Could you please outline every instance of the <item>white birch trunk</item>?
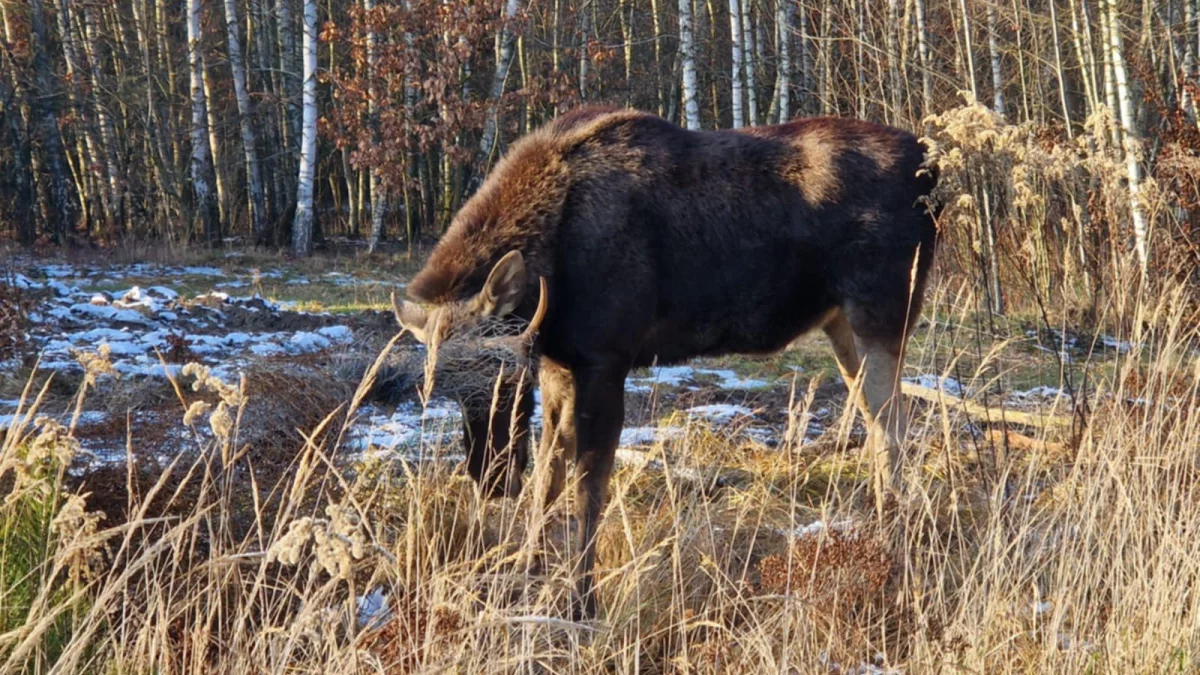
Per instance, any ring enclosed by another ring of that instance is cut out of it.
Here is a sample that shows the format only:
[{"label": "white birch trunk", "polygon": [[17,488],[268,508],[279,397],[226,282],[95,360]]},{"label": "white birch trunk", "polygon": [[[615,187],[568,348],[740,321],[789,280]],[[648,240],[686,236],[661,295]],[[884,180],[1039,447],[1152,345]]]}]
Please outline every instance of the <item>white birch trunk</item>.
[{"label": "white birch trunk", "polygon": [[700,128],[700,121],[698,99],[698,85],[695,58],[694,31],[694,24],[692,6],[692,0],[679,0],[679,24],[680,42],[679,46],[682,69],[682,88],[684,123],[685,128],[696,130]]},{"label": "white birch trunk", "polygon": [[988,32],[988,43],[991,67],[993,90],[993,109],[998,115],[1005,116],[1005,111],[1004,87],[1001,58],[998,42],[998,32],[997,19],[994,5],[988,2],[986,11]]},{"label": "white birch trunk", "polygon": [[890,120],[894,125],[902,117],[901,104],[901,96],[902,88],[900,64],[899,32],[901,31],[899,4],[898,0],[888,0],[888,21],[884,29],[885,33],[885,48],[887,52],[889,80]]},{"label": "white birch trunk", "polygon": [[[1100,50],[1102,57],[1102,67],[1104,71],[1104,87],[1106,101],[1109,113],[1113,119],[1110,128],[1112,145],[1117,152],[1121,147],[1121,130],[1118,118],[1119,109],[1111,49],[1110,48],[1111,34],[1108,12],[1104,8],[1102,0],[1100,15]],[[1083,4],[1085,13],[1087,4],[1086,0]]]},{"label": "white birch trunk", "polygon": [[590,54],[589,49],[590,43],[592,0],[587,0],[581,4],[579,11],[579,20],[580,42],[578,53],[579,58],[578,67],[579,88],[580,98],[585,101],[589,100],[587,86],[590,68]]},{"label": "white birch trunk", "polygon": [[925,17],[925,0],[915,0],[915,12],[918,48],[918,55],[921,67],[922,87],[922,105],[921,118],[929,115],[932,111],[932,78],[927,28]]},{"label": "white birch trunk", "polygon": [[740,0],[729,0],[731,49],[732,108],[732,125],[735,129],[745,127],[743,83],[743,32],[741,6]]},{"label": "white birch trunk", "polygon": [[778,123],[786,122],[791,117],[790,106],[790,96],[792,68],[791,57],[791,0],[776,0],[777,47],[778,61],[776,82],[775,105]]},{"label": "white birch trunk", "polygon": [[297,256],[307,256],[311,251],[314,220],[314,184],[317,143],[317,118],[316,81],[318,38],[317,33],[317,0],[305,0],[303,20],[303,77],[301,147],[296,211],[293,225],[292,248]]},{"label": "white birch trunk", "polygon": [[[366,39],[367,49],[368,107],[369,122],[373,131],[373,137],[378,143],[378,102],[379,94],[377,81],[378,74],[378,34],[373,28],[375,17],[375,0],[364,0],[364,6],[368,27]],[[368,251],[374,253],[383,237],[384,222],[384,204],[382,183],[376,166],[369,168],[369,180],[371,223],[368,241]]]},{"label": "white birch trunk", "polygon": [[260,165],[258,158],[253,118],[248,89],[245,63],[241,46],[240,25],[235,0],[224,0],[227,35],[228,55],[232,72],[247,179],[248,201],[253,238],[256,244],[264,244],[266,233],[265,200]]},{"label": "white birch trunk", "polygon": [[743,50],[745,77],[745,88],[747,107],[747,124],[753,126],[760,122],[756,89],[757,83],[757,56],[752,7],[752,0],[742,0],[743,4],[741,14],[742,22]]},{"label": "white birch trunk", "polygon": [[1123,54],[1120,18],[1116,0],[1106,0],[1109,33],[1108,42],[1120,112],[1120,119],[1124,140],[1123,148],[1125,159],[1136,250],[1143,283],[1148,280],[1149,233],[1147,219],[1140,200],[1141,169],[1138,161],[1139,141],[1134,114],[1134,105]]},{"label": "white birch trunk", "polygon": [[202,0],[187,0],[188,15],[187,26],[189,71],[190,75],[191,122],[190,137],[192,148],[190,164],[195,203],[199,216],[202,220],[205,239],[209,246],[215,245],[219,229],[219,207],[214,189],[211,182],[214,170],[209,142],[207,115],[207,103],[205,93],[203,67],[200,49]]},{"label": "white birch trunk", "polygon": [[973,54],[973,43],[972,39],[970,15],[968,11],[966,0],[960,0],[960,7],[963,19],[964,47],[964,53],[972,98],[978,101],[978,92]]},{"label": "white birch trunk", "polygon": [[[1184,21],[1183,58],[1182,69],[1184,77],[1191,81],[1195,81],[1196,69],[1197,44],[1193,40],[1193,35],[1197,33],[1196,14],[1193,0],[1182,0],[1184,8]],[[1197,117],[1195,102],[1190,87],[1181,87],[1181,106],[1195,121]]]},{"label": "white birch trunk", "polygon": [[477,186],[485,173],[496,145],[500,103],[513,59],[515,40],[511,24],[520,8],[520,0],[506,0],[501,26],[497,41],[495,56],[495,68],[489,95],[488,111],[484,123],[476,163],[477,170],[475,181]]}]

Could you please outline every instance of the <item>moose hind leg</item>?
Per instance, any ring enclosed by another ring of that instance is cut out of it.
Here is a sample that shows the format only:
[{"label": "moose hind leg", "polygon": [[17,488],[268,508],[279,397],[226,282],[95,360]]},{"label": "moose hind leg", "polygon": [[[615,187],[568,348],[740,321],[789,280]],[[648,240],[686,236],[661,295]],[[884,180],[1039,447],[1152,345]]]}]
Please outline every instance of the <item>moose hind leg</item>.
[{"label": "moose hind leg", "polygon": [[822,326],[824,332],[831,343],[838,367],[849,391],[849,395],[854,404],[865,417],[865,422],[869,425],[871,421],[871,413],[858,380],[861,367],[861,362],[855,341],[855,337],[849,321],[844,312],[839,309],[834,312]]},{"label": "moose hind leg", "polygon": [[901,365],[902,341],[858,340],[858,348],[863,357],[861,374],[863,395],[870,413],[868,422],[869,432],[867,448],[872,460],[876,508],[881,514],[888,493],[899,489],[902,453],[906,431],[906,413],[900,387],[899,370]]}]

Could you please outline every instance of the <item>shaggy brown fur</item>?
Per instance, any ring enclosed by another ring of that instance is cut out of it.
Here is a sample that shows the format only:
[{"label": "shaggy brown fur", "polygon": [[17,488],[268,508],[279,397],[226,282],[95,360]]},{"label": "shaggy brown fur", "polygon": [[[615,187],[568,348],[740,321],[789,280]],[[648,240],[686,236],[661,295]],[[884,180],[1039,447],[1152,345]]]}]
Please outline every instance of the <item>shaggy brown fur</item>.
[{"label": "shaggy brown fur", "polygon": [[[682,361],[699,355],[775,352],[809,329],[822,327],[831,339],[840,367],[869,423],[879,505],[898,468],[905,427],[897,375],[908,330],[917,314],[936,239],[935,219],[925,203],[936,183],[936,173],[925,165],[926,149],[908,132],[863,122],[824,118],[738,131],[691,132],[650,114],[624,110],[585,108],[568,114],[516,143],[456,218],[407,293],[430,308],[407,302],[396,314],[419,338],[445,340],[457,325],[476,325],[484,315],[533,316],[539,277],[549,284],[549,310],[535,347],[542,357],[541,382],[545,412],[542,458],[553,463],[552,500],[562,486],[564,459],[574,455],[580,480],[582,570],[592,569],[594,534],[623,421],[623,381],[632,367]],[[513,408],[485,410],[464,405],[469,471],[495,493],[513,494],[526,461],[525,430],[533,403],[524,395]],[[580,588],[586,612],[594,608],[589,576],[584,573]]]}]

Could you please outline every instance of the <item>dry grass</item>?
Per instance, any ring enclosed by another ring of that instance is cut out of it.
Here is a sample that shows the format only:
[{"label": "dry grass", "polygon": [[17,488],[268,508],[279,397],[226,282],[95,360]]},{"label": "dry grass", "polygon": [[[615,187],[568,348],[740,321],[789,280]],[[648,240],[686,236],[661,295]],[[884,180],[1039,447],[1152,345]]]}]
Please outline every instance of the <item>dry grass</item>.
[{"label": "dry grass", "polygon": [[[174,415],[213,432],[201,450],[153,476],[131,471],[105,474],[106,502],[122,512],[104,521],[91,514],[97,500],[69,489],[64,468],[78,449],[69,430],[46,421],[12,429],[0,447],[0,478],[8,493],[0,508],[0,661],[4,673],[416,673],[875,673],[1183,673],[1200,671],[1200,365],[1200,333],[1187,300],[1193,289],[1165,282],[1153,294],[1131,292],[1095,305],[1111,325],[1129,327],[1130,351],[1096,366],[1088,355],[1068,365],[1037,351],[1048,380],[1075,391],[1052,412],[1073,418],[1069,427],[1016,427],[1000,419],[973,419],[962,408],[923,400],[912,407],[905,496],[879,521],[866,498],[869,485],[849,414],[813,443],[803,436],[818,384],[799,382],[778,448],[736,447],[721,435],[695,431],[616,470],[600,535],[598,580],[601,614],[593,623],[568,621],[572,576],[570,499],[538,514],[530,489],[515,500],[483,501],[470,479],[435,461],[419,468],[378,460],[346,466],[335,461],[344,420],[368,388],[330,387],[296,370],[263,366],[240,388],[223,387],[192,371],[199,390],[180,385]],[[948,277],[929,293],[929,324],[906,357],[910,371],[953,376],[985,399],[1010,375],[1015,341],[962,337],[959,327],[975,325],[981,296]],[[262,475],[250,438],[288,448],[277,471]],[[356,598],[378,591],[391,612],[361,623]],[[400,368],[414,388],[425,375],[424,358],[400,351]],[[266,399],[281,390],[298,393],[287,407]],[[24,396],[36,419],[40,390],[30,387]]]},{"label": "dry grass", "polygon": [[[246,466],[255,460],[230,443],[217,409],[248,429],[256,396],[280,388],[302,392],[307,385],[266,369],[255,372],[246,391],[181,389],[185,399],[211,402],[190,421],[218,432],[204,452],[149,482],[129,477],[127,514],[116,521],[91,518],[86,501],[71,494],[57,470],[74,450],[68,432],[49,423],[7,437],[1,468],[14,486],[0,514],[10,533],[35,498],[58,495],[41,518],[47,538],[20,580],[4,575],[5,624],[0,641],[7,672],[48,672],[597,673],[854,672],[861,663],[916,672],[1058,673],[1153,673],[1194,671],[1197,647],[1200,516],[1196,439],[1200,437],[1200,375],[1192,351],[1198,336],[1168,299],[1145,310],[1159,318],[1113,380],[1098,386],[1086,424],[1074,439],[1028,428],[1004,452],[986,453],[958,413],[931,404],[914,410],[909,496],[880,523],[862,505],[865,486],[855,449],[794,439],[775,450],[733,451],[723,438],[693,432],[674,452],[657,452],[667,472],[648,464],[623,466],[615,475],[601,543],[599,621],[586,624],[567,622],[571,577],[569,503],[553,507],[540,548],[532,500],[484,502],[468,479],[436,464],[413,473],[404,465],[339,466],[330,458],[345,410],[322,392],[299,408],[339,410],[299,427],[306,437],[274,484],[256,484]],[[355,597],[381,590],[390,612],[369,625],[359,624]],[[735,464],[739,479],[720,488],[695,478],[696,469]],[[11,569],[19,548],[15,536],[0,539],[0,556]],[[793,415],[803,419],[813,397],[796,391]],[[166,520],[149,504],[175,500]],[[918,350],[909,362],[932,358]]]}]

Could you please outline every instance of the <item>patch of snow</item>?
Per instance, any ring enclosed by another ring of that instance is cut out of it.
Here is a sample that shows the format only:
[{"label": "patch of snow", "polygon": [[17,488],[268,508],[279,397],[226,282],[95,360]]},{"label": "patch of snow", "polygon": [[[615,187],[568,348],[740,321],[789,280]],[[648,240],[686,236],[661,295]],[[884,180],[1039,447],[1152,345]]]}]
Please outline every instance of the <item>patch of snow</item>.
[{"label": "patch of snow", "polygon": [[353,339],[353,333],[351,329],[344,325],[336,325],[319,328],[316,332],[320,335],[325,337],[333,341],[341,343],[348,342]]},{"label": "patch of snow", "polygon": [[1026,390],[1009,392],[1008,397],[1011,402],[1026,403],[1052,402],[1067,395],[1059,388],[1042,385]]},{"label": "patch of snow", "polygon": [[147,348],[129,341],[114,341],[104,340],[99,345],[108,345],[110,351],[110,355],[118,357],[125,356],[136,356],[144,353]]},{"label": "patch of snow", "polygon": [[631,392],[646,393],[657,387],[669,387],[678,388],[688,381],[696,381],[700,375],[715,377],[720,381],[716,384],[720,389],[731,390],[760,389],[770,386],[767,382],[755,379],[741,379],[734,371],[726,369],[707,369],[688,366],[668,366],[664,367],[652,367],[649,377],[629,378],[626,384],[626,390]]},{"label": "patch of snow", "polygon": [[121,309],[107,305],[102,306],[85,303],[78,303],[70,306],[70,313],[94,319],[116,322],[144,325],[149,325],[150,321],[140,313],[129,309]]},{"label": "patch of snow", "polygon": [[259,356],[271,356],[284,353],[284,349],[278,345],[273,343],[259,343],[251,346],[250,351]]},{"label": "patch of snow", "polygon": [[966,389],[960,382],[953,378],[949,377],[941,377],[934,375],[922,374],[915,377],[910,377],[902,378],[902,381],[914,384],[931,389],[941,391],[953,397],[962,397],[966,393]]},{"label": "patch of snow", "polygon": [[44,284],[34,281],[22,274],[17,273],[12,281],[18,289],[29,290],[41,289],[45,287]]},{"label": "patch of snow", "polygon": [[370,629],[378,627],[387,621],[392,616],[392,611],[388,602],[388,595],[383,589],[377,587],[366,594],[356,598],[356,604],[358,624],[360,629]]},{"label": "patch of snow", "polygon": [[671,440],[683,436],[685,429],[678,427],[629,427],[622,430],[619,444],[622,448],[643,445],[651,445],[659,441]]},{"label": "patch of snow", "polygon": [[44,276],[54,278],[73,277],[80,276],[76,270],[71,265],[52,264],[39,266],[39,270]]},{"label": "patch of snow", "polygon": [[710,404],[689,408],[686,412],[694,416],[701,417],[718,424],[725,424],[739,417],[753,417],[753,411],[744,406],[728,404]]},{"label": "patch of snow", "polygon": [[222,270],[218,268],[209,266],[189,266],[180,269],[180,273],[184,275],[197,276],[224,276],[226,273]]},{"label": "patch of snow", "polygon": [[1109,349],[1115,350],[1119,353],[1124,354],[1130,352],[1134,347],[1140,345],[1135,345],[1127,341],[1119,340],[1111,336],[1103,335],[1099,337],[1100,343]]},{"label": "patch of snow", "polygon": [[314,352],[329,348],[332,344],[330,340],[317,333],[303,331],[299,331],[294,334],[288,342],[287,349],[293,353],[307,353]]}]

